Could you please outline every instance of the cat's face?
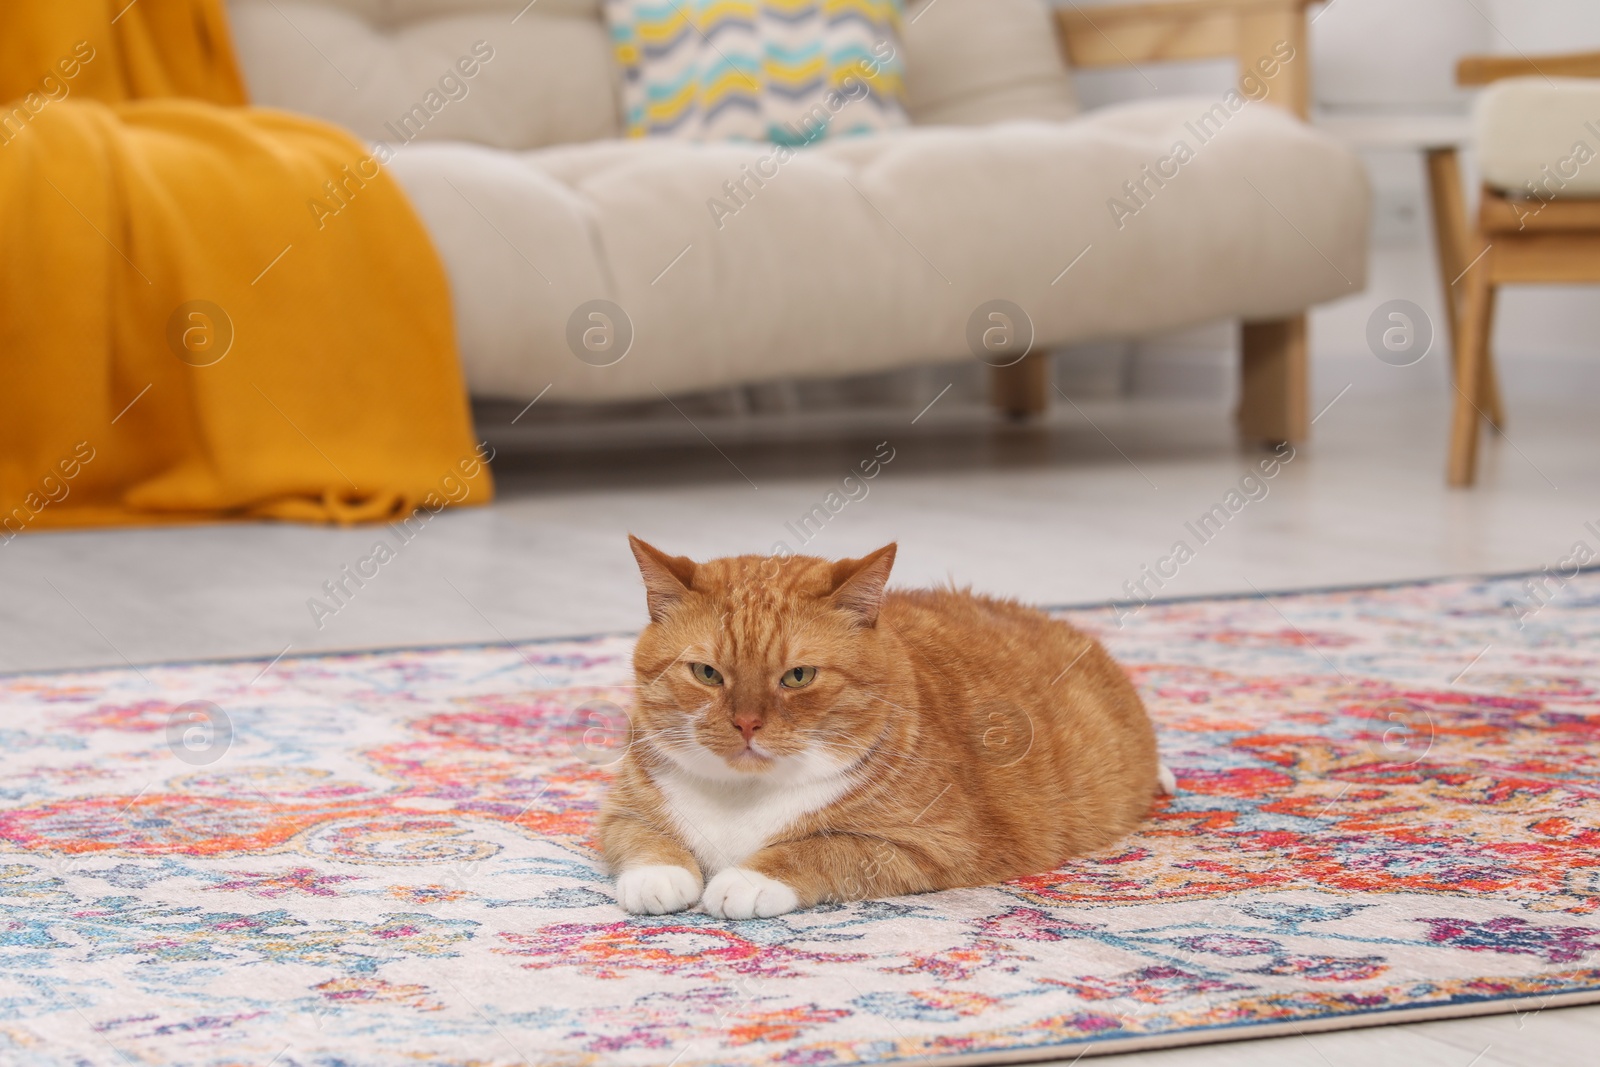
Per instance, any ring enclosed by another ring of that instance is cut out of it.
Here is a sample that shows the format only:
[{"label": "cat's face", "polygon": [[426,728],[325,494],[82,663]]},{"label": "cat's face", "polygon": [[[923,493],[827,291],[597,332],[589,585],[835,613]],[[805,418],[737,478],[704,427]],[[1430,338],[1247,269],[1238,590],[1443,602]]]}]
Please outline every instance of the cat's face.
[{"label": "cat's face", "polygon": [[760,775],[788,781],[812,780],[836,774],[858,761],[881,733],[893,708],[874,693],[883,675],[883,650],[877,625],[878,609],[894,554],[893,544],[863,559],[835,563],[808,557],[734,557],[697,564],[631,539],[646,585],[651,620],[635,650],[636,699],[633,720],[634,743],[647,746],[695,776],[714,781],[745,780]]}]

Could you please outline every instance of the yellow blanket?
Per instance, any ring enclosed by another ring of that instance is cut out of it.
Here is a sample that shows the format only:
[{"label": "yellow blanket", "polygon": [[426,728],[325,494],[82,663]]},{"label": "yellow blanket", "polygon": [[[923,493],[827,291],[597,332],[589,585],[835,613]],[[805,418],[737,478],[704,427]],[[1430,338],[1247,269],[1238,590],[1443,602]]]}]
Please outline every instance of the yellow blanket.
[{"label": "yellow blanket", "polygon": [[399,189],[356,138],[324,123],[281,112],[247,108],[219,0],[31,0],[0,5],[0,218],[0,544],[24,530],[47,526],[256,517],[341,522],[377,520],[491,498],[491,480],[472,438],[444,274],[425,232]]}]

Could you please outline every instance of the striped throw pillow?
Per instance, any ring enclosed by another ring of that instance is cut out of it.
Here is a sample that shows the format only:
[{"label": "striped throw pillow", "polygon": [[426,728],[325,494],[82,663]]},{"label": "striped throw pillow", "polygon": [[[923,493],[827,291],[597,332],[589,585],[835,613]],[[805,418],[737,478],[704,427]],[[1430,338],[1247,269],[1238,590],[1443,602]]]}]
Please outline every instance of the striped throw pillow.
[{"label": "striped throw pillow", "polygon": [[606,0],[606,12],[623,78],[624,123],[629,137],[663,136],[695,140],[752,140],[797,145],[823,139],[908,125],[900,42],[900,0]]}]

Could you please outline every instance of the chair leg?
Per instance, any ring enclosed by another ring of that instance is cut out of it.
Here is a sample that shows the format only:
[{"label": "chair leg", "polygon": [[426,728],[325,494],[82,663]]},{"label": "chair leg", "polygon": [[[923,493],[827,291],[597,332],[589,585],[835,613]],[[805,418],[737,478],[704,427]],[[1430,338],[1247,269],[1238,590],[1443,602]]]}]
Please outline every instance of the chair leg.
[{"label": "chair leg", "polygon": [[1448,483],[1456,487],[1469,486],[1475,482],[1480,420],[1485,418],[1486,389],[1491,370],[1489,348],[1496,296],[1491,249],[1468,274],[1455,353],[1455,395],[1448,468]]},{"label": "chair leg", "polygon": [[[1455,369],[1453,357],[1461,326],[1461,306],[1464,299],[1465,273],[1479,265],[1471,263],[1467,250],[1472,239],[1467,213],[1457,151],[1453,147],[1427,150],[1425,158],[1437,255],[1447,319],[1446,348],[1452,355],[1451,374]],[[1493,426],[1503,429],[1505,420],[1495,369],[1491,359],[1483,383],[1484,397],[1483,408]]]},{"label": "chair leg", "polygon": [[1042,414],[1048,410],[1050,388],[1050,360],[1048,352],[1031,352],[1018,362],[1008,366],[991,368],[991,403],[1003,414],[1014,419],[1022,419]]},{"label": "chair leg", "polygon": [[1302,314],[1281,320],[1243,323],[1241,333],[1241,379],[1240,400],[1236,416],[1241,433],[1245,438],[1273,445],[1283,442],[1299,443],[1309,436],[1309,377],[1306,316]]},{"label": "chair leg", "polygon": [[1498,379],[1497,368],[1490,351],[1486,348],[1482,371],[1483,411],[1490,425],[1497,430],[1503,431],[1506,422]]}]

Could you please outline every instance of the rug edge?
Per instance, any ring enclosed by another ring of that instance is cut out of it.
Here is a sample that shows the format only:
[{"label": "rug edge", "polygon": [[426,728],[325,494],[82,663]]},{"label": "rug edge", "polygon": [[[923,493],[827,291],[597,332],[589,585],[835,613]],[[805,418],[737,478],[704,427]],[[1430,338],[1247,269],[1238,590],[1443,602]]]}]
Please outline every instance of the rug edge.
[{"label": "rug edge", "polygon": [[[265,663],[274,664],[285,657],[292,661],[356,656],[451,651],[507,647],[520,652],[520,646],[637,637],[640,630],[621,630],[493,640],[365,646],[309,650],[294,656],[286,656],[288,647],[279,653],[205,657],[186,659],[109,663],[94,666],[0,669],[0,681],[21,677],[42,677],[147,668],[178,668]],[[1154,606],[1197,602],[1326,595],[1442,584],[1460,581],[1496,581],[1544,574],[1539,569],[1485,574],[1454,574],[1406,579],[1244,592],[1194,594],[1125,601],[1112,600],[1032,605],[1050,614],[1075,613],[1103,609],[1112,604]],[[1580,568],[1577,576],[1600,573],[1600,563]]]},{"label": "rug edge", "polygon": [[1063,1043],[1031,1049],[998,1050],[931,1057],[917,1057],[912,1061],[891,1060],[886,1063],[913,1062],[931,1067],[998,1067],[1002,1065],[1074,1063],[1081,1059],[1143,1051],[1225,1044],[1235,1042],[1463,1018],[1511,1014],[1529,1007],[1541,1011],[1600,1003],[1600,988],[1543,996],[1469,1001],[1431,1006],[1390,1008],[1303,1020],[1201,1027],[1168,1033],[1096,1041]]}]

